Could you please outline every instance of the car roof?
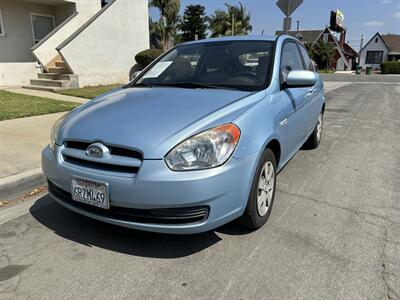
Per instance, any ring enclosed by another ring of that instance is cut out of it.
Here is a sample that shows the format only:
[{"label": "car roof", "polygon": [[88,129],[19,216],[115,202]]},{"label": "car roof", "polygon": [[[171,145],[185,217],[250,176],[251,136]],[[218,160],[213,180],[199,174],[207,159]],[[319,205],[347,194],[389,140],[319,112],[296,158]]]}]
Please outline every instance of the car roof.
[{"label": "car roof", "polygon": [[244,35],[242,36],[228,36],[213,38],[209,38],[201,40],[187,42],[181,43],[185,45],[191,44],[206,43],[218,42],[231,41],[276,41],[278,37],[279,36],[269,35]]}]

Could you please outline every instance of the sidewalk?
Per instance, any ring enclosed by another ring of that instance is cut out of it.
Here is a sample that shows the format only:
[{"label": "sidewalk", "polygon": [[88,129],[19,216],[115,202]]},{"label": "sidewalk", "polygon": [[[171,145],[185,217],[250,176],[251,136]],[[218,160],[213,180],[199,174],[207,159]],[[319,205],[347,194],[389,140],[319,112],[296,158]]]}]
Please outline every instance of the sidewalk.
[{"label": "sidewalk", "polygon": [[10,88],[3,88],[3,90],[10,92],[22,94],[26,95],[42,97],[47,98],[64,101],[80,103],[84,103],[88,101],[88,99],[70,96],[55,93],[44,91],[33,90],[20,88],[18,87],[12,87]]},{"label": "sidewalk", "polygon": [[[0,122],[0,199],[5,197],[9,194],[17,193],[43,183],[43,178],[41,174],[41,150],[50,142],[50,132],[52,126],[56,120],[66,113],[66,112],[1,121]],[[89,99],[67,96],[50,92],[30,90],[12,87],[10,88],[3,88],[3,90],[16,93],[78,103],[85,103]]]}]

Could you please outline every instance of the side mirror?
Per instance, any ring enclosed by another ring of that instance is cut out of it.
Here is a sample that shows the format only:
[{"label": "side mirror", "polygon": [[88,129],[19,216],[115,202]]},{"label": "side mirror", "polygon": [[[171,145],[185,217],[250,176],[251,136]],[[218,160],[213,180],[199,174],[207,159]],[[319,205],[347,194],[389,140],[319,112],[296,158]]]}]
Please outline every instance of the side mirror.
[{"label": "side mirror", "polygon": [[315,73],[311,71],[299,70],[293,70],[295,71],[290,71],[287,76],[287,78],[285,84],[288,87],[307,87],[315,85],[316,81],[317,81],[317,77]]},{"label": "side mirror", "polygon": [[142,71],[138,71],[134,72],[132,75],[131,73],[130,80],[130,81],[134,80],[141,72]]}]

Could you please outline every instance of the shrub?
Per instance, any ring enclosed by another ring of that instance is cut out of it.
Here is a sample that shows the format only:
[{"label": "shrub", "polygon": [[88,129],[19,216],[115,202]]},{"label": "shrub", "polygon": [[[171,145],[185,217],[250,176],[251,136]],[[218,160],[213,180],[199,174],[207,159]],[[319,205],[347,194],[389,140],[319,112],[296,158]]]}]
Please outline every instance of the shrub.
[{"label": "shrub", "polygon": [[400,61],[388,61],[381,64],[381,73],[384,74],[400,74]]},{"label": "shrub", "polygon": [[163,53],[163,50],[161,49],[148,49],[138,53],[135,57],[136,62],[143,68],[144,68],[147,66],[159,56]]}]

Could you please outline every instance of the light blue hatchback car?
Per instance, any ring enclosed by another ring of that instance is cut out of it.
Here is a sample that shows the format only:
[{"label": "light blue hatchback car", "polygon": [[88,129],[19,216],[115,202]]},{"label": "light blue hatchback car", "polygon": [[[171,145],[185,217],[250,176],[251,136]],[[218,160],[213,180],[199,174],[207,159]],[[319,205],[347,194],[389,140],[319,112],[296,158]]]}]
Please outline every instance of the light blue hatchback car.
[{"label": "light blue hatchback car", "polygon": [[244,225],[252,229],[261,227],[270,215],[274,199],[277,174],[301,147],[315,148],[320,144],[325,103],[322,81],[302,44],[290,36],[268,37],[247,36],[210,39],[181,44],[164,54],[139,74],[127,85],[96,98],[72,111],[56,122],[52,130],[51,143],[42,151],[42,167],[48,181],[50,195],[65,207],[78,213],[101,221],[137,229],[166,233],[187,234],[208,231],[239,218]]}]

